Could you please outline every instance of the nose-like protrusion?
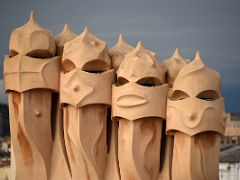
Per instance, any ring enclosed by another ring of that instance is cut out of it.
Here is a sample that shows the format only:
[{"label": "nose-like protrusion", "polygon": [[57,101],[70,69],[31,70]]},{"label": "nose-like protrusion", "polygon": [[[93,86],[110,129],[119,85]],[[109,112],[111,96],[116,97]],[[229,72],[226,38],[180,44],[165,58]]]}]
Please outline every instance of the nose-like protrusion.
[{"label": "nose-like protrusion", "polygon": [[77,84],[75,87],[74,85],[73,91],[78,92],[80,88]]},{"label": "nose-like protrusion", "polygon": [[41,117],[41,113],[40,110],[36,109],[35,112],[35,116],[37,117]]},{"label": "nose-like protrusion", "polygon": [[191,112],[187,114],[188,118],[192,121],[193,121],[197,118],[197,114],[193,112]]}]

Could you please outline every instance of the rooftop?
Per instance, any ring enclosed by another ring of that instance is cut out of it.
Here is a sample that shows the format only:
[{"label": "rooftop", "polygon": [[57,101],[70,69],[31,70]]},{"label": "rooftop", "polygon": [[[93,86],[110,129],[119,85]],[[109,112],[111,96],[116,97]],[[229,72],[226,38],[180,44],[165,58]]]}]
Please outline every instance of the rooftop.
[{"label": "rooftop", "polygon": [[225,144],[221,144],[220,161],[221,162],[233,163],[240,162],[240,145],[233,145]]}]

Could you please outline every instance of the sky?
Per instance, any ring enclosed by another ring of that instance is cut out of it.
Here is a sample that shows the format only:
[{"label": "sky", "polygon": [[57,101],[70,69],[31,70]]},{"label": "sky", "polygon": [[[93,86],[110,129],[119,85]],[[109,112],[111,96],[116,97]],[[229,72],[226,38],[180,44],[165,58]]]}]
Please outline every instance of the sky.
[{"label": "sky", "polygon": [[[119,34],[123,34],[127,42],[134,46],[140,39],[146,48],[156,52],[160,61],[164,60],[170,56],[176,48],[179,48],[184,58],[189,59],[193,59],[196,51],[199,50],[206,64],[220,72],[222,79],[222,94],[225,98],[226,111],[231,112],[240,112],[240,73],[240,23],[239,19],[240,15],[240,0],[135,0],[89,0],[85,1],[81,0],[40,0],[20,0],[2,0],[0,7],[0,55],[1,59],[0,68],[0,79],[3,78],[3,63],[4,55],[8,53],[8,43],[11,31],[17,27],[21,26],[27,22],[30,11],[35,10],[37,20],[40,24],[49,29],[55,34],[59,33],[65,23],[69,23],[72,30],[77,34],[81,33],[84,27],[88,26],[91,32],[107,42],[109,47],[112,47],[117,40]],[[4,93],[2,80],[0,80],[0,102],[7,102],[6,97]]]}]

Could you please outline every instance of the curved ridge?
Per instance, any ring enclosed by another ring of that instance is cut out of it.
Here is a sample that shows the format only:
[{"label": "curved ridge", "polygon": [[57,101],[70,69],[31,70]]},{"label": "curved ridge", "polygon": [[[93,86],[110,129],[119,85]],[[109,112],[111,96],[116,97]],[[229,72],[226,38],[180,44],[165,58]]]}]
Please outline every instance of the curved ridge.
[{"label": "curved ridge", "polygon": [[186,76],[190,74],[198,72],[204,69],[205,68],[206,68],[205,64],[203,62],[200,58],[195,58],[195,59],[184,67],[179,71],[178,77],[181,76],[184,78]]}]

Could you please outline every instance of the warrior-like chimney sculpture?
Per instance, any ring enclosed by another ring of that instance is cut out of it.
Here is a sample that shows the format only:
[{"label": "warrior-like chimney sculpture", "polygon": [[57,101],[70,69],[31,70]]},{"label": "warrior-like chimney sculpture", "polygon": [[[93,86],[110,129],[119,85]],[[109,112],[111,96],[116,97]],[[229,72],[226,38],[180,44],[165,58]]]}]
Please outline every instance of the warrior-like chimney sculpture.
[{"label": "warrior-like chimney sculpture", "polygon": [[111,61],[108,54],[106,43],[95,36],[86,27],[80,35],[71,41],[67,42],[64,46],[62,61],[60,96],[61,104],[63,108],[64,124],[64,136],[69,163],[72,176],[72,179],[76,180],[80,177],[83,179],[94,179],[99,180],[103,179],[106,164],[107,150],[107,139],[106,135],[107,131],[107,107],[111,105],[111,86],[114,80],[114,70],[111,70]]},{"label": "warrior-like chimney sculpture", "polygon": [[155,55],[144,48],[141,42],[139,42],[136,48],[127,55],[117,71],[117,84],[113,85],[112,110],[113,120],[119,120],[118,146],[119,162],[121,177],[123,179],[153,180],[157,178],[159,174],[160,162],[160,152],[162,128],[162,120],[165,116],[166,109],[166,101],[168,89],[168,85],[165,82],[165,70],[158,62]]},{"label": "warrior-like chimney sculpture", "polygon": [[174,134],[174,143],[172,165],[172,179],[175,180],[181,179],[192,180],[218,179],[218,167],[221,135],[223,135],[225,127],[225,122],[224,101],[220,93],[220,77],[219,73],[211,69],[204,64],[199,53],[198,51],[194,60],[180,70],[173,84],[172,92],[171,96],[168,100],[167,115],[167,134]]},{"label": "warrior-like chimney sculpture", "polygon": [[59,57],[55,57],[56,46],[53,35],[47,30],[39,25],[35,19],[34,13],[32,11],[29,21],[23,26],[14,30],[10,36],[9,55],[5,57],[4,64],[4,78],[5,86],[9,99],[10,122],[11,130],[12,153],[14,158],[14,167],[15,171],[13,175],[17,180],[36,179],[46,180],[49,178],[50,170],[50,158],[52,146],[51,113],[52,105],[52,92],[57,92],[59,89],[59,69],[60,61]]}]

